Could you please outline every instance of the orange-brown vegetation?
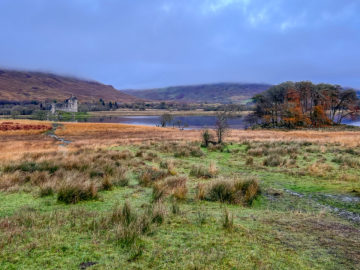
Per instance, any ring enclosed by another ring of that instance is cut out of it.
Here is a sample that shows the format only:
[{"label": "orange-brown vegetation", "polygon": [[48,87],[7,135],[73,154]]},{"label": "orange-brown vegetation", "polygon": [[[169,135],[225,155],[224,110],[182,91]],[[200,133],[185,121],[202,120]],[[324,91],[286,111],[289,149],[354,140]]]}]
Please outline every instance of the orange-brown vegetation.
[{"label": "orange-brown vegetation", "polygon": [[15,131],[22,130],[26,131],[35,130],[45,131],[51,129],[51,126],[47,125],[39,124],[23,124],[15,122],[4,122],[0,123],[0,131],[12,131],[17,130]]},{"label": "orange-brown vegetation", "polygon": [[[22,130],[0,131],[0,159],[14,159],[27,152],[39,152],[60,150],[63,151],[85,147],[107,147],[122,144],[171,141],[175,142],[186,141],[201,141],[201,130],[181,130],[174,128],[164,128],[141,126],[118,124],[92,123],[62,123],[64,124],[55,131],[56,135],[72,142],[67,147],[63,147],[60,142],[44,134],[43,130]],[[231,130],[225,140],[229,142],[252,141],[304,141],[317,142],[322,144],[329,143],[337,143],[348,146],[360,146],[360,132],[356,131],[336,131],[298,130],[288,131],[266,130]],[[16,120],[17,123],[28,125],[36,125],[40,124],[50,126],[51,123],[45,122],[26,120]]]}]

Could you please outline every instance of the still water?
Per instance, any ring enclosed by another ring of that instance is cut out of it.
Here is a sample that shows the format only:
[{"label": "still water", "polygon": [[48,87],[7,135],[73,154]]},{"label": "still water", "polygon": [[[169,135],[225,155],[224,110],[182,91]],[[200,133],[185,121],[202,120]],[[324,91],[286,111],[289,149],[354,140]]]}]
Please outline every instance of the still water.
[{"label": "still water", "polygon": [[[87,122],[110,123],[118,123],[139,125],[156,126],[160,124],[160,116],[108,116],[104,117],[91,117],[87,119]],[[192,115],[185,116],[174,116],[171,126],[187,128],[192,129],[211,128],[215,126],[216,120],[216,116]],[[228,122],[230,127],[236,129],[244,129],[247,125],[242,117],[236,117],[228,120]]]},{"label": "still water", "polygon": [[[158,126],[160,123],[160,116],[107,116],[105,117],[91,117],[86,119],[85,122],[106,123],[118,123],[138,125],[154,126]],[[216,122],[216,117],[207,115],[189,115],[185,116],[174,116],[173,123],[169,126],[181,127],[187,129],[213,128]],[[249,126],[249,124],[245,122],[243,117],[236,117],[228,120],[230,128],[237,129],[243,129]],[[347,124],[356,126],[360,126],[360,119],[355,120],[345,120],[343,124]]]}]

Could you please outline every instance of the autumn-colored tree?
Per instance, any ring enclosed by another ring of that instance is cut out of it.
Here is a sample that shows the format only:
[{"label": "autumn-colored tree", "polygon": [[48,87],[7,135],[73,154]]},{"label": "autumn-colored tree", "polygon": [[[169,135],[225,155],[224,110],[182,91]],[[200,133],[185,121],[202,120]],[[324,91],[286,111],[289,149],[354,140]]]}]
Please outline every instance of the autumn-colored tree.
[{"label": "autumn-colored tree", "polygon": [[[358,99],[354,90],[344,90],[341,86],[328,84],[320,84],[316,85],[307,81],[301,82],[286,82],[272,87],[260,95],[256,95],[253,99],[256,105],[255,111],[250,117],[253,122],[259,122],[266,126],[285,126],[291,128],[303,126],[313,126],[317,127],[335,124],[341,124],[344,118],[349,117],[354,117],[359,114],[360,108]],[[255,118],[260,120],[254,120]]]}]

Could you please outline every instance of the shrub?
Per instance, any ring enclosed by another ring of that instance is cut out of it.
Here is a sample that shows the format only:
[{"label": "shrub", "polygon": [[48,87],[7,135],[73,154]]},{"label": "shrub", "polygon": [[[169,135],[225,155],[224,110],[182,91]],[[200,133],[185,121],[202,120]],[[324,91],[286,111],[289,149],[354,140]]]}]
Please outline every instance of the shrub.
[{"label": "shrub", "polygon": [[201,135],[202,139],[202,144],[204,147],[208,147],[209,145],[209,143],[212,139],[212,137],[208,129],[204,129],[206,130],[203,130]]},{"label": "shrub", "polygon": [[93,183],[87,184],[89,183],[66,183],[60,188],[58,192],[57,199],[58,201],[63,202],[67,204],[74,204],[83,201],[97,199],[97,189]]},{"label": "shrub", "polygon": [[211,201],[216,201],[225,202],[233,204],[246,204],[251,205],[253,201],[260,192],[260,188],[257,180],[253,178],[247,179],[231,179],[229,180],[225,179],[221,179],[215,180],[205,186],[198,186],[198,198]]}]

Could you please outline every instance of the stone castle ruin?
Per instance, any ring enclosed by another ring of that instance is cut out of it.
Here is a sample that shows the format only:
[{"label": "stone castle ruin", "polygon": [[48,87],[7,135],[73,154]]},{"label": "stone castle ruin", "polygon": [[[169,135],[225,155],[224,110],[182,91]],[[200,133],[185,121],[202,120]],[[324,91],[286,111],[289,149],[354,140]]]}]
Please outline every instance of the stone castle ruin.
[{"label": "stone castle ruin", "polygon": [[55,102],[51,104],[51,113],[54,114],[58,111],[69,112],[78,112],[78,101],[76,97],[74,96],[70,97],[72,98],[67,99],[62,103],[55,103]]}]

